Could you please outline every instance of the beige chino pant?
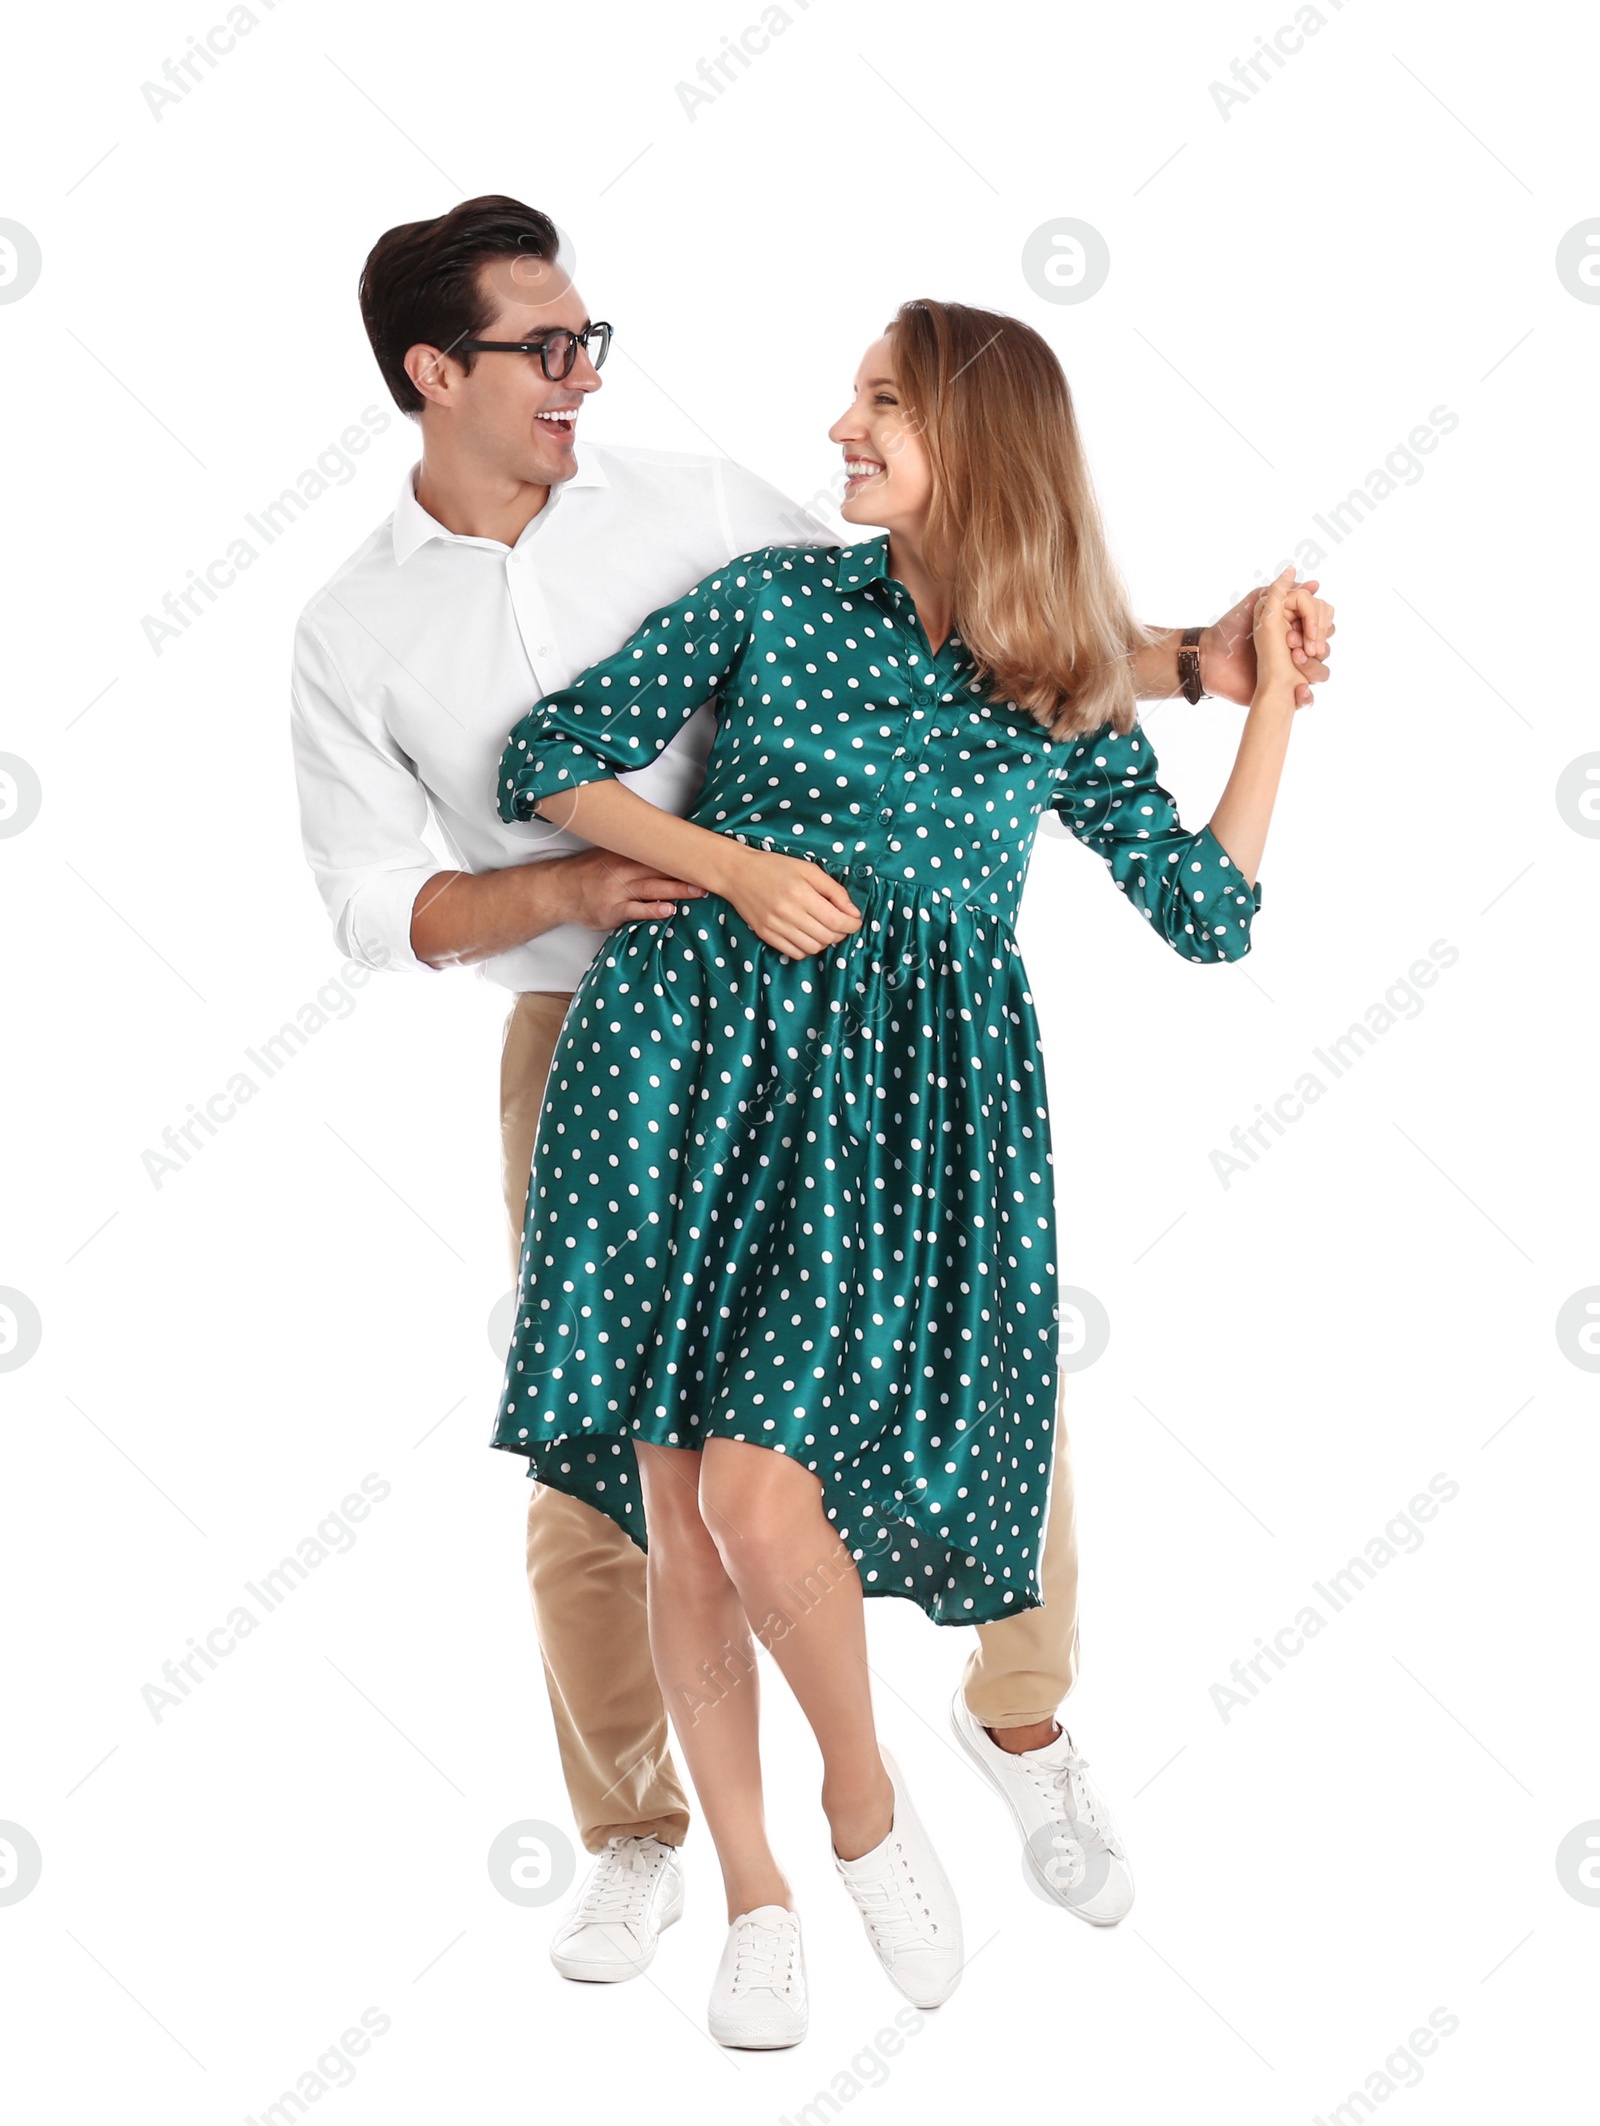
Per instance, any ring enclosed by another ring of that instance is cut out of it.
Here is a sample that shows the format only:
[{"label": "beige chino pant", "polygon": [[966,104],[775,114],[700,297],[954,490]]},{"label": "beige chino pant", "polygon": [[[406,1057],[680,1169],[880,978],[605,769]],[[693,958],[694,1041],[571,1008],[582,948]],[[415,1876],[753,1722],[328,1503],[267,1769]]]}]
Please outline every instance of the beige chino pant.
[{"label": "beige chino pant", "polygon": [[[685,1838],[691,1811],[670,1754],[668,1722],[648,1646],[645,1554],[615,1522],[565,1493],[534,1482],[527,1523],[526,1563],[532,1605],[570,1803],[586,1849],[598,1853],[610,1836],[653,1834],[674,1845]],[[988,1728],[1027,1725],[1050,1718],[1075,1681],[1078,1661],[1076,1529],[1061,1373],[1051,1496],[1041,1570],[1044,1606],[976,1628],[961,1687],[970,1713]],[[503,1182],[513,1280],[518,1276],[532,1154],[553,1051],[571,993],[536,991],[518,995],[504,1025],[501,1076]]]}]

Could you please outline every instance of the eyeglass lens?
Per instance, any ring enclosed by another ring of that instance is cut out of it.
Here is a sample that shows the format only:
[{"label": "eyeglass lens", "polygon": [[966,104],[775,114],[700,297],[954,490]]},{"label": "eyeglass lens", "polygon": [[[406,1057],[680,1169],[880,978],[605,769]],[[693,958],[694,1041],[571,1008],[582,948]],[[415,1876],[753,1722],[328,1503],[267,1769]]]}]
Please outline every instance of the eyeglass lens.
[{"label": "eyeglass lens", "polygon": [[574,365],[580,336],[590,353],[594,367],[598,369],[604,362],[610,339],[610,328],[606,325],[594,325],[583,335],[576,335],[564,329],[557,329],[549,334],[542,347],[541,356],[546,375],[553,380],[560,380],[569,375]]}]

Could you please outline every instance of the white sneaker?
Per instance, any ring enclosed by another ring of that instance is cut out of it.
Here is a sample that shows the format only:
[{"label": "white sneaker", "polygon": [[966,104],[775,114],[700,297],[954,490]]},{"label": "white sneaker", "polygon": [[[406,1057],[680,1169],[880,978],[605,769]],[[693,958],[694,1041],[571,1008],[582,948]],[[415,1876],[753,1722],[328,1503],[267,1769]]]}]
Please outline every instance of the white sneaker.
[{"label": "white sneaker", "polygon": [[618,1836],[607,1840],[573,1909],[558,1927],[550,1946],[551,1961],[563,1976],[576,1981],[613,1982],[629,1979],[645,1970],[655,1955],[660,1931],[680,1918],[683,1906],[683,1874],[677,1849],[652,1836]]},{"label": "white sneaker", "polygon": [[865,1855],[847,1861],[834,1852],[834,1864],[860,1910],[871,1944],[893,1983],[919,2008],[938,2007],[955,1989],[962,1972],[963,1944],[959,1911],[949,1881],[911,1804],[897,1765],[886,1750],[881,1755],[894,1787],[894,1812],[889,1836]]},{"label": "white sneaker", "polygon": [[1133,1902],[1134,1885],[1126,1854],[1106,1804],[1086,1776],[1085,1765],[1065,1727],[1053,1743],[1017,1754],[999,1747],[971,1713],[959,1688],[952,1703],[952,1728],[966,1751],[1009,1807],[1023,1840],[1026,1866],[1041,1894],[1095,1925],[1112,1926],[1125,1917]]},{"label": "white sneaker", "polygon": [[768,1903],[732,1920],[707,2008],[711,2036],[724,2046],[753,2049],[777,2049],[794,2045],[807,2035],[808,2002],[798,1914],[780,1905]]}]

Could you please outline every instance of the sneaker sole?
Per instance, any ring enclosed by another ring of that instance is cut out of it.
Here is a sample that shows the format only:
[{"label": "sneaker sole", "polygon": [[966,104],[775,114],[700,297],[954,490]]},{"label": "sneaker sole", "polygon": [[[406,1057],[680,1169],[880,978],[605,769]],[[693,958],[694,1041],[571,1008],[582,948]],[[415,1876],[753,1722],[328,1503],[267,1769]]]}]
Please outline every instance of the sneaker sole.
[{"label": "sneaker sole", "polygon": [[708,2021],[708,2028],[715,2041],[726,2049],[766,2050],[787,2049],[802,2042],[808,2033],[805,2026],[796,2034],[762,2034],[752,2031],[742,2035],[725,2035]]},{"label": "sneaker sole", "polygon": [[1012,1819],[1022,1844],[1024,1857],[1030,1873],[1050,1902],[1068,1911],[1087,1924],[1100,1927],[1112,1927],[1120,1924],[1125,1914],[1102,1917],[1063,1900],[1035,1863],[1028,1841],[1028,1830],[1010,1795],[972,1742],[954,1705],[951,1706],[949,1718],[951,1729],[964,1752],[1004,1804]]}]

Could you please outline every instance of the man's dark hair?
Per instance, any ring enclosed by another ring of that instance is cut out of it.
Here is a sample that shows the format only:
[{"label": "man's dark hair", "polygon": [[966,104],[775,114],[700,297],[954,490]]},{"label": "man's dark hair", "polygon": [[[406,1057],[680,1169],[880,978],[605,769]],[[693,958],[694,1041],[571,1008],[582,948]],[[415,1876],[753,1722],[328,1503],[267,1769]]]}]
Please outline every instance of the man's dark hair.
[{"label": "man's dark hair", "polygon": [[[426,402],[403,369],[405,353],[414,345],[427,344],[448,352],[461,340],[483,335],[495,312],[492,296],[480,283],[479,268],[490,259],[518,256],[554,260],[560,235],[548,216],[506,196],[487,195],[462,202],[440,217],[394,227],[381,236],[367,257],[358,286],[362,316],[377,363],[396,404],[408,415],[419,413]],[[470,373],[475,358],[470,353],[456,357]]]}]

